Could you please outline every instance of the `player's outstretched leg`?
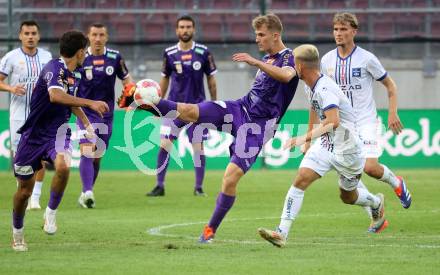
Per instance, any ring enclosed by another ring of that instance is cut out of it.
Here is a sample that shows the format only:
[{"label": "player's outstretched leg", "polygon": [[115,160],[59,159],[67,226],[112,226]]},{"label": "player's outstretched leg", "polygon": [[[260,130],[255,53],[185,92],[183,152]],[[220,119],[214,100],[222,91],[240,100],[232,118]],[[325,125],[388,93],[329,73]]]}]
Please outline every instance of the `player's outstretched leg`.
[{"label": "player's outstretched leg", "polygon": [[55,166],[55,173],[52,182],[49,202],[43,217],[44,219],[44,224],[43,229],[47,234],[51,235],[55,234],[57,230],[56,219],[56,215],[57,209],[62,200],[63,194],[69,177],[70,167],[69,169],[70,163],[69,156],[62,154],[57,154],[54,162]]},{"label": "player's outstretched leg", "polygon": [[209,222],[205,227],[199,239],[199,243],[211,243],[220,224],[228,212],[232,207],[235,201],[236,195],[236,187],[240,179],[244,174],[243,170],[234,163],[231,162],[227,167],[225,173],[223,177],[222,192],[217,196],[216,206]]},{"label": "player's outstretched leg", "polygon": [[412,200],[411,195],[409,191],[403,178],[395,175],[388,167],[384,165],[379,163],[377,158],[368,158],[365,165],[364,170],[368,175],[377,179],[384,182],[388,183],[394,191],[400,201],[402,206],[406,209],[410,207]]}]

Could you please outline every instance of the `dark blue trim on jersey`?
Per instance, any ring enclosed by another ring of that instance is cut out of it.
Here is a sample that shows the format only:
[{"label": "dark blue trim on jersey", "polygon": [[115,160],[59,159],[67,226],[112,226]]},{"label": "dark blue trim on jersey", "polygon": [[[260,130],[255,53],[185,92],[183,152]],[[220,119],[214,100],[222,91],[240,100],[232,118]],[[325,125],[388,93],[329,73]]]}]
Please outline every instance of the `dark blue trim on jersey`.
[{"label": "dark blue trim on jersey", "polygon": [[323,76],[322,72],[320,75],[320,76],[315,82],[312,88],[311,89],[314,93],[314,88],[315,88],[318,82]]},{"label": "dark blue trim on jersey", "polygon": [[340,59],[344,60],[350,57],[351,57],[351,56],[355,51],[357,47],[357,45],[355,45],[355,46],[351,52],[348,56],[344,58],[340,57],[338,50],[336,48],[337,53],[337,57]]},{"label": "dark blue trim on jersey", "polygon": [[347,71],[348,77],[347,79],[348,83],[346,84],[351,84],[351,61],[352,59],[350,55],[348,66],[346,67],[348,67]]},{"label": "dark blue trim on jersey", "polygon": [[[26,87],[25,102],[25,109],[24,116],[25,120],[27,119],[28,109],[28,105],[31,105],[30,104],[29,93],[28,94],[29,87],[29,83],[26,83]],[[31,56],[26,54],[22,49],[23,55],[24,53],[27,69],[27,77],[28,79],[31,75],[29,74],[32,72],[30,58]]]},{"label": "dark blue trim on jersey", "polygon": [[385,72],[385,74],[381,77],[378,79],[377,80],[377,81],[381,81],[387,77],[387,72]]},{"label": "dark blue trim on jersey", "polygon": [[326,111],[330,109],[337,108],[339,108],[339,106],[335,104],[331,104],[322,109],[322,111]]},{"label": "dark blue trim on jersey", "polygon": [[2,71],[0,71],[0,75],[1,74],[7,77],[8,75],[8,74]]},{"label": "dark blue trim on jersey", "polygon": [[34,55],[30,55],[24,52],[21,46],[20,49],[25,56],[33,57],[34,56],[38,54],[38,48],[36,48],[36,53]]}]

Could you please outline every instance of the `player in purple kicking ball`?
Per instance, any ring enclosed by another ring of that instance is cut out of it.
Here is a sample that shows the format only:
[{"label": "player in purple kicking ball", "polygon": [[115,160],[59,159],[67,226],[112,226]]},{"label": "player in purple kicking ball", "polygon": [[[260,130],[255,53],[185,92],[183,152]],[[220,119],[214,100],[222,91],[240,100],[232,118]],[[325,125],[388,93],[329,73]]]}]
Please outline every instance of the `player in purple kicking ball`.
[{"label": "player in purple kicking ball", "polygon": [[171,111],[177,111],[179,120],[196,123],[201,127],[208,127],[231,133],[235,138],[230,147],[230,161],[223,177],[221,192],[218,196],[216,206],[209,222],[205,227],[199,239],[200,243],[208,243],[212,241],[221,222],[233,205],[236,197],[236,189],[239,181],[252,166],[263,146],[275,133],[277,123],[283,116],[294,96],[299,80],[295,71],[292,50],[286,47],[282,41],[281,35],[283,28],[280,20],[276,15],[270,14],[263,16],[258,16],[252,22],[256,36],[256,42],[260,50],[267,53],[261,61],[256,59],[245,53],[234,54],[232,59],[236,62],[244,62],[259,69],[254,82],[249,93],[240,99],[233,101],[209,101],[196,104],[178,103],[152,96],[144,101],[152,103],[152,108],[146,110],[155,113],[167,114]]},{"label": "player in purple kicking ball", "polygon": [[[30,113],[25,123],[18,131],[22,136],[18,145],[14,161],[14,173],[19,184],[13,199],[13,237],[12,248],[16,251],[27,251],[27,246],[24,240],[23,226],[26,206],[35,182],[35,172],[41,168],[41,161],[45,160],[54,163],[55,169],[55,174],[52,181],[50,199],[44,215],[44,231],[49,234],[53,234],[57,231],[56,220],[56,210],[60,204],[69,175],[70,155],[69,141],[70,133],[66,124],[72,112],[83,121],[85,125],[89,126],[89,121],[80,107],[87,107],[101,115],[110,109],[105,102],[79,98],[75,97],[80,79],[80,74],[74,70],[83,63],[86,51],[87,39],[80,31],[68,31],[60,38],[60,58],[51,60],[42,70],[32,95],[30,106]],[[93,129],[88,128],[92,135]]]}]

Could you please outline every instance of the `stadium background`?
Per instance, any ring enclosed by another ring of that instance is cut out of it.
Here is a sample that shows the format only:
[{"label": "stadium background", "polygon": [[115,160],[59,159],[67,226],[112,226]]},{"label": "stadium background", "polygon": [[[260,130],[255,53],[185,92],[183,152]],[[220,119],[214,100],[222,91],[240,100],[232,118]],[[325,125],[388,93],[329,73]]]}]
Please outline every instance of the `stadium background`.
[{"label": "stadium background", "polygon": [[[334,13],[342,10],[356,13],[360,22],[360,29],[357,38],[357,44],[375,53],[398,85],[400,116],[407,129],[397,138],[386,136],[390,132],[383,131],[384,152],[383,161],[393,167],[440,167],[440,93],[438,88],[440,81],[438,73],[440,50],[440,0],[398,0],[312,1],[308,0],[282,1],[241,0],[237,1],[191,0],[172,1],[110,0],[87,1],[83,0],[32,0],[24,1],[0,0],[0,56],[20,45],[17,38],[19,25],[22,20],[34,19],[42,26],[40,46],[49,49],[57,57],[57,39],[64,31],[73,28],[85,31],[91,22],[101,22],[107,25],[110,36],[109,47],[117,49],[124,55],[128,67],[135,80],[146,78],[159,80],[163,49],[177,42],[174,31],[176,18],[183,14],[191,14],[196,20],[196,41],[207,45],[213,52],[219,71],[216,76],[218,84],[218,98],[222,100],[239,98],[248,91],[255,74],[255,68],[231,62],[230,58],[233,52],[246,51],[255,56],[259,55],[254,42],[254,35],[250,23],[252,18],[260,13],[273,12],[281,17],[285,30],[283,37],[287,46],[292,48],[301,43],[315,43],[322,54],[335,47],[332,35],[332,17]],[[103,168],[125,170],[136,169],[130,156],[113,147],[125,147],[128,141],[124,139],[125,112],[117,111],[114,132],[108,157],[104,158]],[[287,160],[279,148],[282,141],[288,132],[281,131],[277,138],[267,146],[255,168],[297,168],[300,158]],[[0,171],[9,169],[10,158],[8,134],[8,94],[0,93]],[[209,169],[222,169],[227,162],[227,147],[228,137],[220,135],[208,145],[210,158],[207,163]],[[307,105],[301,85],[283,122],[289,124],[305,124],[307,120]],[[181,159],[184,169],[192,169],[192,162],[185,139],[179,139],[176,158],[170,167],[176,170]],[[376,83],[375,96],[382,120],[386,123],[387,93],[383,87]],[[151,141],[158,140],[158,134],[148,128],[133,131],[134,148],[151,136]],[[152,150],[139,158],[149,167],[154,167],[157,146],[154,142],[150,145]],[[135,113],[131,126],[137,125],[144,117],[144,113]],[[118,82],[117,93],[122,88]]]}]

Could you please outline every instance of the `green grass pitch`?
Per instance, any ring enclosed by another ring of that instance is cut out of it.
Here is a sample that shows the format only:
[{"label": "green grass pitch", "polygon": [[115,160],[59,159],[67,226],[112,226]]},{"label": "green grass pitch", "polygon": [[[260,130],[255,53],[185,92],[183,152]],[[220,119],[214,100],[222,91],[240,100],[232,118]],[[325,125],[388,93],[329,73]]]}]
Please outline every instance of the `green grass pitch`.
[{"label": "green grass pitch", "polygon": [[[239,185],[236,203],[218,230],[213,244],[203,245],[197,243],[197,239],[214,208],[216,196],[220,189],[222,171],[207,171],[204,185],[209,197],[193,197],[193,171],[171,172],[167,175],[166,197],[150,198],[143,195],[153,187],[155,178],[136,172],[101,172],[95,190],[97,209],[81,209],[76,205],[80,190],[79,172],[73,171],[57,216],[58,232],[53,236],[45,235],[41,229],[43,210],[27,212],[25,223],[25,237],[30,250],[26,253],[16,253],[10,248],[11,236],[11,200],[15,187],[15,181],[11,173],[0,173],[1,190],[0,195],[0,274],[76,274],[80,273],[101,274],[292,274],[440,274],[440,170],[401,170],[396,172],[406,178],[414,203],[409,210],[403,209],[391,189],[387,185],[364,176],[363,179],[372,192],[383,192],[386,199],[386,214],[390,224],[384,232],[374,235],[366,233],[369,222],[363,208],[345,205],[339,199],[336,174],[331,173],[315,183],[306,191],[302,210],[293,227],[287,246],[281,250],[261,240],[255,231],[259,227],[274,228],[278,223],[285,195],[297,171],[249,171]],[[53,173],[47,173],[41,202],[44,209],[47,204],[49,193],[49,183]]]}]

